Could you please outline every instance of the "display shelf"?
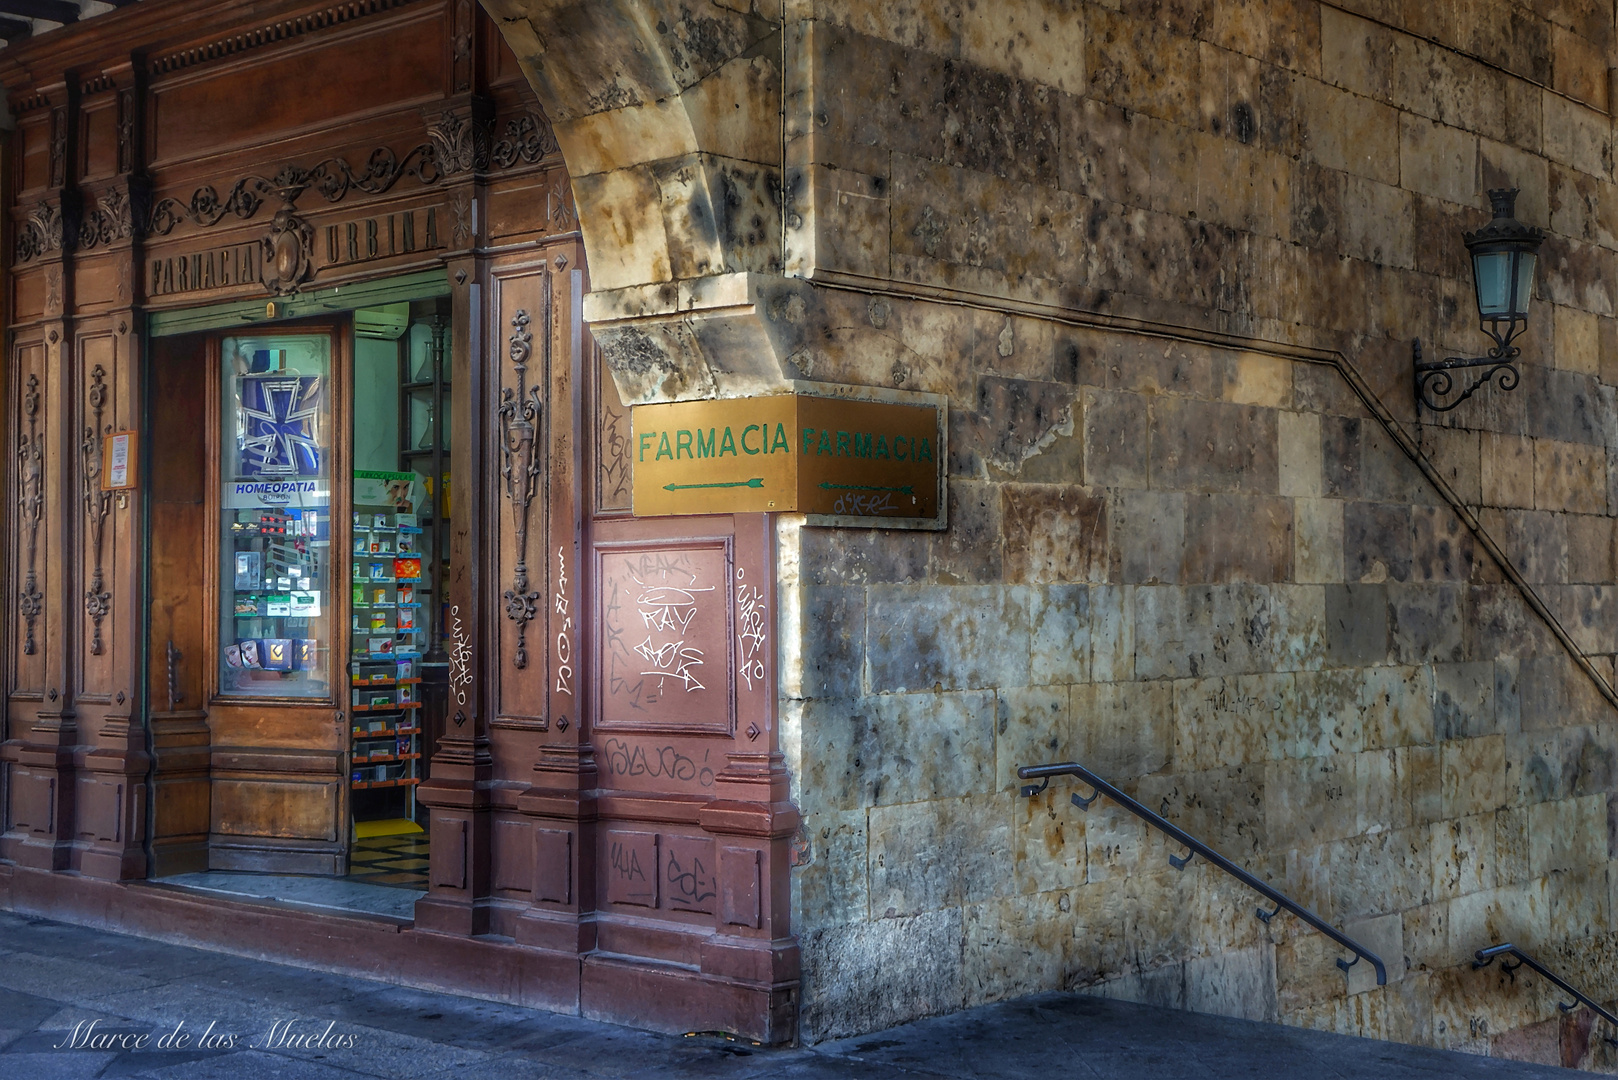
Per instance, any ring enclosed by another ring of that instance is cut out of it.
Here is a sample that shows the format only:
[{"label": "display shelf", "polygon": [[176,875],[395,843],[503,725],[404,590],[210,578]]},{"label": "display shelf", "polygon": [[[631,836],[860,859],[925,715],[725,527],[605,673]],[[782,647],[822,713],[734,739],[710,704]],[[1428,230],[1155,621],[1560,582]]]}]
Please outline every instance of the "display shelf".
[{"label": "display shelf", "polygon": [[[416,580],[408,575],[421,560],[414,541],[420,530],[411,507],[421,480],[414,472],[356,472],[351,517],[357,546],[389,549],[355,551],[351,557],[353,617],[349,670],[350,708],[355,720],[350,747],[351,790],[368,793],[354,803],[355,825],[378,818],[415,820],[414,786],[421,778],[422,758],[418,663],[425,636],[414,617]],[[389,726],[374,731],[362,719],[371,717]]]}]

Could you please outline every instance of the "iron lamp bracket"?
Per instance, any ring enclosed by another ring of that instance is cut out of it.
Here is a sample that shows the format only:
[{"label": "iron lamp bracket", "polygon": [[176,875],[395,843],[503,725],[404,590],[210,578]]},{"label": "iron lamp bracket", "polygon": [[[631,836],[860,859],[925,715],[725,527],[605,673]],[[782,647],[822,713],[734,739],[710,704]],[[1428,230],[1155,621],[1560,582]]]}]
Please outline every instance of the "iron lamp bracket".
[{"label": "iron lamp bracket", "polygon": [[[1504,324],[1487,322],[1482,328],[1496,343],[1481,357],[1449,357],[1442,360],[1424,361],[1420,338],[1413,340],[1413,375],[1418,411],[1424,407],[1433,412],[1445,412],[1453,410],[1486,385],[1495,380],[1502,391],[1513,391],[1520,383],[1520,372],[1516,363],[1522,351],[1511,342],[1526,326],[1520,319]],[[1469,379],[1467,385],[1456,394],[1457,383]],[[1475,377],[1469,374],[1480,371]]]}]

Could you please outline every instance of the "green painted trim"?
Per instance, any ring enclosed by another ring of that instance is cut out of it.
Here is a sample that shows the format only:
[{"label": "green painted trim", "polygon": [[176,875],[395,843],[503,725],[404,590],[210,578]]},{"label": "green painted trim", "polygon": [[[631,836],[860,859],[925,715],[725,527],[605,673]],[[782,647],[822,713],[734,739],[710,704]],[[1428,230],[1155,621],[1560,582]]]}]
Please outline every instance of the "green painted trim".
[{"label": "green painted trim", "polygon": [[[249,324],[311,317],[336,312],[449,295],[451,287],[444,270],[428,270],[407,275],[338,286],[296,294],[285,298],[274,297],[171,311],[151,312],[148,317],[148,337],[159,337],[225,328],[240,328]],[[274,301],[280,309],[273,321],[265,316],[266,303]]]}]

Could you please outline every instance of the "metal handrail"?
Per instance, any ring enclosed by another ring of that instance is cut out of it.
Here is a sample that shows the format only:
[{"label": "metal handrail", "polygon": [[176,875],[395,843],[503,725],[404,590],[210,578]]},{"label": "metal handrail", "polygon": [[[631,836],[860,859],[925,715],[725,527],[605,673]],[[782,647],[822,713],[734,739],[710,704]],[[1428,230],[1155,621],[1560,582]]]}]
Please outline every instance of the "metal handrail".
[{"label": "metal handrail", "polygon": [[1115,787],[1075,762],[1019,767],[1019,779],[1042,779],[1042,783],[1023,787],[1021,793],[1026,798],[1045,790],[1051,776],[1072,775],[1090,785],[1095,793],[1088,800],[1072,793],[1072,803],[1084,811],[1103,794],[1189,849],[1192,853],[1182,857],[1169,856],[1170,864],[1181,871],[1197,854],[1275,904],[1275,910],[1256,909],[1255,915],[1267,924],[1282,910],[1288,911],[1353,954],[1354,961],[1335,960],[1345,973],[1362,959],[1369,961],[1375,969],[1377,985],[1386,985],[1386,966],[1377,955],[1336,929],[1309,910]]},{"label": "metal handrail", "polygon": [[[1559,1009],[1565,1013],[1570,1012],[1583,1003],[1618,1030],[1618,1017],[1553,973],[1513,943],[1505,943],[1477,950],[1473,964],[1474,970],[1485,968],[1497,958],[1508,955],[1517,957],[1519,962],[1509,967],[1503,959],[1500,967],[1514,980],[1514,971],[1525,965],[1562,990],[1577,999],[1571,1003],[1558,1002]],[[1618,1038],[1602,1036],[1609,1045],[1618,1047]]]}]

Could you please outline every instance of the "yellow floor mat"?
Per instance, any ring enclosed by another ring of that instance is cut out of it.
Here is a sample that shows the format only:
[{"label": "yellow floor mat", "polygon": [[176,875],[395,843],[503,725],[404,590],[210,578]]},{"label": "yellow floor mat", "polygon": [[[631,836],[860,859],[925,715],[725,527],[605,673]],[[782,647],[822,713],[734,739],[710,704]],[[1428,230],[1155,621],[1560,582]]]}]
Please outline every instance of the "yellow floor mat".
[{"label": "yellow floor mat", "polygon": [[387,819],[383,820],[354,823],[356,840],[376,837],[424,833],[422,827],[406,819]]}]

